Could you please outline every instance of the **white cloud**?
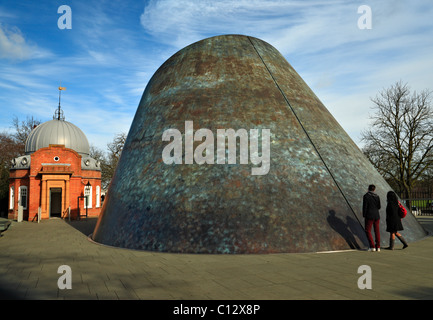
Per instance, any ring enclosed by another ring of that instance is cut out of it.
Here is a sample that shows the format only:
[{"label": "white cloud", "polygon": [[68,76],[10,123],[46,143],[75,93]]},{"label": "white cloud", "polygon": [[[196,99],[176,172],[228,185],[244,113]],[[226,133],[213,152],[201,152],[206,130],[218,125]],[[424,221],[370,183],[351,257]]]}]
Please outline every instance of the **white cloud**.
[{"label": "white cloud", "polygon": [[0,58],[21,59],[27,59],[31,55],[31,51],[29,46],[25,42],[24,38],[21,33],[19,29],[15,28],[15,30],[9,30],[5,28],[0,25]]},{"label": "white cloud", "polygon": [[26,41],[20,30],[16,27],[10,28],[5,27],[0,24],[0,58],[4,58],[14,60],[23,60],[35,58],[43,58],[51,56],[50,52],[46,50],[37,47],[36,45],[30,44]]},{"label": "white cloud", "polygon": [[277,0],[269,1],[247,0],[233,1],[229,0],[215,1],[179,0],[167,1],[152,1],[147,4],[140,18],[142,26],[145,31],[166,43],[180,48],[208,36],[231,33],[255,36],[271,43],[284,54],[295,52],[301,49],[306,52],[323,50],[354,41],[354,37],[362,37],[357,26],[358,15],[356,2],[340,1],[287,1]]},{"label": "white cloud", "polygon": [[269,15],[278,20],[286,19],[284,23],[288,23],[287,19],[278,14],[279,7],[287,7],[287,3],[283,2],[245,1],[197,1],[179,0],[177,1],[150,1],[145,8],[143,13],[140,18],[141,23],[146,32],[156,37],[165,43],[180,48],[208,36],[220,34],[233,33],[238,33],[249,34],[260,29],[266,28],[270,21]]}]

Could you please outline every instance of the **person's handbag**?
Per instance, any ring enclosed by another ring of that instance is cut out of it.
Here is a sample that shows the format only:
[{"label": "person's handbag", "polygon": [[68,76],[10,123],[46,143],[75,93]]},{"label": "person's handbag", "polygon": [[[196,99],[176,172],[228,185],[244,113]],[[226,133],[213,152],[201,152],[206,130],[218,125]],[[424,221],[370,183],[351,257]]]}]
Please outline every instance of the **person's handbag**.
[{"label": "person's handbag", "polygon": [[405,207],[399,202],[398,201],[399,210],[399,214],[400,218],[405,218],[406,214],[407,216],[407,211]]}]

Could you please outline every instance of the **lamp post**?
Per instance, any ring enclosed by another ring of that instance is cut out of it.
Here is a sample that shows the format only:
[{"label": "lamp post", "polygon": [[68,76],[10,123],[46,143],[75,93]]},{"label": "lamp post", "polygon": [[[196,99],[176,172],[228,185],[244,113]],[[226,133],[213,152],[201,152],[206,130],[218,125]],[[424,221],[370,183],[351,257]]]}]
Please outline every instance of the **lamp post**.
[{"label": "lamp post", "polygon": [[86,221],[88,217],[88,208],[90,192],[91,185],[89,180],[85,187],[85,194],[86,210]]}]

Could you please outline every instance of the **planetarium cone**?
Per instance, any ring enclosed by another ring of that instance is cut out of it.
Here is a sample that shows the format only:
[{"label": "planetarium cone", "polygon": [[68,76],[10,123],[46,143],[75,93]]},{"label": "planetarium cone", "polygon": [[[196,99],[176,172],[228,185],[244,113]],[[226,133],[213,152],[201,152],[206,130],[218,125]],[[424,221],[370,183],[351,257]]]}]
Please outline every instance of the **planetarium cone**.
[{"label": "planetarium cone", "polygon": [[[385,237],[385,220],[386,192],[392,190],[298,74],[275,48],[260,39],[239,35],[226,35],[205,39],[184,48],[167,60],[155,73],[145,89],[134,119],[96,227],[92,237],[96,242],[125,248],[184,253],[253,253],[308,252],[366,248],[368,244],[363,227],[362,198],[369,184],[375,184],[382,201],[381,230]],[[411,214],[404,221],[404,235],[410,241],[422,238],[426,233]],[[225,136],[234,133],[239,135],[234,146]],[[234,147],[237,157],[232,158]]]}]

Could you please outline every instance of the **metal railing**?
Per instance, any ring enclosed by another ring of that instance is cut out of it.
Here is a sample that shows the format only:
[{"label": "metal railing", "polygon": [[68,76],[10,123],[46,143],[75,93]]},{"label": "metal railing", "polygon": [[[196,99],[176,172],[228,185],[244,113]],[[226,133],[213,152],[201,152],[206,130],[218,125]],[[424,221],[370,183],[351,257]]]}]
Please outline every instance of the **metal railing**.
[{"label": "metal railing", "polygon": [[410,205],[412,214],[416,216],[427,215],[433,215],[433,198],[412,198],[410,199],[402,199],[402,200],[405,204],[409,203]]}]

